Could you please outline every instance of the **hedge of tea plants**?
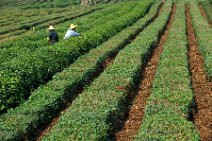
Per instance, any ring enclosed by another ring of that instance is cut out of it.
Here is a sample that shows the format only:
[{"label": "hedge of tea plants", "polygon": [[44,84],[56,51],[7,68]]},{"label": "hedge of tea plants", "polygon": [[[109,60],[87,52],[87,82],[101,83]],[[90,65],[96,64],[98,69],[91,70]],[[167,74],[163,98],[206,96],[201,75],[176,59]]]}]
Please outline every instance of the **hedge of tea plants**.
[{"label": "hedge of tea plants", "polygon": [[157,10],[161,2],[157,1],[152,7],[148,14],[143,18],[139,20],[131,26],[128,27],[95,49],[93,49],[88,53],[80,57],[72,64],[66,69],[60,73],[56,74],[53,78],[53,80],[49,82],[45,85],[40,87],[30,96],[28,101],[14,109],[9,110],[8,113],[4,114],[0,117],[0,122],[3,123],[0,129],[1,132],[0,137],[1,140],[20,140],[24,138],[28,138],[40,125],[48,123],[59,111],[61,109],[61,105],[65,105],[68,101],[73,100],[76,96],[75,92],[78,87],[82,85],[86,85],[88,80],[90,80],[101,67],[107,58],[112,56],[130,42],[131,36],[134,36],[144,29],[155,17],[157,13]]},{"label": "hedge of tea plants", "polygon": [[[36,42],[34,46],[38,46],[38,47],[33,50],[26,50],[22,52],[12,59],[7,61],[0,64],[1,69],[0,74],[0,106],[2,111],[13,105],[20,103],[24,99],[29,96],[29,93],[36,88],[50,79],[57,72],[61,71],[71,63],[77,58],[92,48],[93,48],[100,44],[127,26],[132,24],[137,20],[145,15],[152,3],[152,0],[147,0],[136,3],[135,8],[131,9],[134,4],[130,5],[130,4],[124,6],[115,14],[110,16],[110,20],[106,21],[109,17],[106,16],[106,19],[102,18],[100,19],[105,23],[98,25],[100,24],[93,25],[93,28],[88,29],[81,37],[77,38],[72,38],[68,40],[63,41],[53,46],[40,46],[39,47],[39,43],[43,44],[45,41]],[[127,13],[123,14],[123,11],[132,11]],[[117,19],[111,19],[116,15]],[[30,47],[30,43],[25,45]]]},{"label": "hedge of tea plants", "polygon": [[122,114],[121,111],[122,107],[127,100],[126,98],[128,89],[135,87],[135,83],[138,79],[139,73],[141,67],[148,59],[151,53],[151,51],[156,45],[159,39],[160,34],[163,32],[166,25],[171,12],[171,1],[168,1],[164,4],[163,11],[155,21],[144,29],[133,42],[120,52],[114,61],[112,65],[105,69],[105,70],[90,86],[86,88],[84,92],[77,97],[73,102],[69,109],[62,115],[59,121],[50,131],[43,139],[43,141],[50,140],[84,140],[88,139],[93,141],[98,140],[110,140],[110,135],[114,124],[117,118]]},{"label": "hedge of tea plants", "polygon": [[147,100],[144,117],[142,123],[141,127],[138,134],[135,139],[135,141],[158,140],[168,140],[172,141],[177,140],[183,140],[196,141],[200,140],[199,135],[195,129],[193,122],[189,121],[191,114],[190,108],[194,105],[194,99],[191,87],[189,69],[188,65],[187,50],[186,25],[185,14],[185,1],[177,1],[177,7],[175,17],[162,53],[160,58],[160,62],[153,82],[152,91],[150,96]]},{"label": "hedge of tea plants", "polygon": [[211,50],[212,44],[212,29],[205,18],[202,16],[198,8],[198,4],[195,0],[193,3],[193,1],[188,4],[190,4],[190,8],[192,19],[192,21],[195,32],[196,37],[198,42],[198,46],[201,54],[204,60],[204,67],[209,80],[210,81],[212,81],[212,48]]}]

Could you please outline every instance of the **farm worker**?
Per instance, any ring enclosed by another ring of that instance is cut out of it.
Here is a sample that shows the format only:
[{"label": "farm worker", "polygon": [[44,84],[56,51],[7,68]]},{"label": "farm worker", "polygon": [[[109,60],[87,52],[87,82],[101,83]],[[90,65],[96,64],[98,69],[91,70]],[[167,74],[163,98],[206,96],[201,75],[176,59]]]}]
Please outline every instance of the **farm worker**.
[{"label": "farm worker", "polygon": [[81,35],[74,30],[77,26],[78,25],[71,24],[69,29],[67,31],[65,35],[64,39],[66,39],[72,36],[79,36]]},{"label": "farm worker", "polygon": [[53,26],[51,24],[48,29],[49,30],[49,34],[48,41],[50,44],[51,45],[52,45],[57,42],[59,41],[57,32],[55,30]]}]

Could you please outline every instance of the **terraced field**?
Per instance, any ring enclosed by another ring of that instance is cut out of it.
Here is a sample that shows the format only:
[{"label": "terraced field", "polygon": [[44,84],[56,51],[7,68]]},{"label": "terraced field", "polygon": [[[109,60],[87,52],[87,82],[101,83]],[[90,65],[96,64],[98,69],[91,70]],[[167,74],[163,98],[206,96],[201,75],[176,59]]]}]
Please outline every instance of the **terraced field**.
[{"label": "terraced field", "polygon": [[[212,141],[212,135],[212,32],[211,19],[209,10],[211,1],[191,0],[125,0],[98,1],[96,6],[91,5],[84,7],[71,4],[66,6],[54,8],[40,5],[48,5],[49,1],[37,1],[27,0],[23,1],[3,0],[0,4],[3,13],[0,18],[0,51],[0,140],[5,141],[19,140],[24,141],[70,141],[133,141],[151,141],[158,140],[163,141],[167,140]],[[45,30],[52,23],[59,35],[59,42],[51,46],[45,41],[49,33]],[[78,25],[77,31],[82,35],[78,37],[72,37],[67,40],[62,39],[71,22]],[[29,8],[33,2],[34,9]],[[56,5],[56,0],[50,2]],[[15,6],[14,10],[8,9]],[[28,11],[22,14],[23,10]],[[67,2],[61,3],[62,6]]]},{"label": "terraced field", "polygon": [[76,0],[60,0],[62,1],[58,0],[1,0],[0,5],[0,6],[9,7],[7,6],[15,7],[26,6],[35,4],[37,5],[33,7],[35,7],[39,6],[40,7],[46,7],[55,6],[59,7],[57,6],[62,6],[74,4],[76,4],[79,2]]},{"label": "terraced field", "polygon": [[[46,7],[36,7],[40,1],[32,1],[34,5],[28,6],[15,6],[17,5],[11,6],[1,6],[0,4],[1,9],[0,10],[2,14],[0,18],[0,27],[1,25],[0,34],[0,43],[4,42],[18,38],[22,38],[24,36],[28,36],[26,35],[31,34],[35,31],[46,28],[51,24],[56,25],[73,19],[84,15],[89,14],[100,9],[107,7],[106,3],[110,4],[117,3],[122,1],[124,0],[119,0],[117,1],[113,0],[111,1],[97,0],[98,5],[96,6],[83,6],[70,4],[66,4],[60,8],[51,5],[49,6],[48,2],[42,4]],[[14,7],[18,7],[19,8],[14,8]],[[26,0],[29,1],[31,0]]]}]

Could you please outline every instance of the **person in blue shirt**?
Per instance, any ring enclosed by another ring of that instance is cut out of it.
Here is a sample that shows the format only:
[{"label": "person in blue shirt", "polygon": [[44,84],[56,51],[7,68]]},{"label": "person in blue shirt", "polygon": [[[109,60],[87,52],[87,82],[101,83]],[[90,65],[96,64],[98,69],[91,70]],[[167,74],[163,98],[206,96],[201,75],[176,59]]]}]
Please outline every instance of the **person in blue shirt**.
[{"label": "person in blue shirt", "polygon": [[49,27],[49,32],[48,41],[50,45],[52,45],[59,41],[58,35],[53,26],[51,24]]},{"label": "person in blue shirt", "polygon": [[67,39],[71,37],[72,36],[79,36],[81,35],[74,30],[77,26],[78,25],[71,24],[69,29],[67,31],[65,35],[64,39]]}]

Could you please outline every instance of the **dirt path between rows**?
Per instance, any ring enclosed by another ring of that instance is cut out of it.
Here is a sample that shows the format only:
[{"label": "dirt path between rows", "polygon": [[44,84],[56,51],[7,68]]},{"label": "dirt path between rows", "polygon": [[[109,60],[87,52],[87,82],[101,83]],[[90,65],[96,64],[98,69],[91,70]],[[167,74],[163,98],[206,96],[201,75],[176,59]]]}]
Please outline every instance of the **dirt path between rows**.
[{"label": "dirt path between rows", "polygon": [[204,70],[204,61],[198,49],[198,44],[196,39],[194,30],[192,25],[192,21],[190,13],[190,9],[188,5],[186,5],[186,13],[187,33],[187,37],[189,45],[188,48],[188,52],[189,64],[192,82],[193,90],[195,96],[196,108],[194,111],[194,121],[195,125],[199,132],[202,141],[212,141],[212,83],[207,80],[207,77]]},{"label": "dirt path between rows", "polygon": [[[63,108],[59,114],[53,119],[52,120],[50,124],[46,125],[45,124],[43,128],[38,131],[36,132],[38,132],[36,137],[32,137],[32,141],[41,141],[45,135],[49,132],[54,125],[56,125],[62,115],[63,114],[68,110],[72,103],[75,98],[71,99],[69,103],[63,107]],[[90,78],[91,79],[87,80],[86,85],[89,85],[92,81],[93,83],[94,79],[98,78],[103,71],[111,64],[112,64],[119,51],[120,50],[117,50],[106,59],[105,60],[99,67],[96,71]],[[82,87],[80,84],[80,87],[79,85],[77,89],[76,87],[75,94],[73,95],[77,96],[82,93],[83,93],[84,89],[84,84]]]},{"label": "dirt path between rows", "polygon": [[160,60],[160,56],[163,50],[164,43],[166,42],[169,32],[170,29],[174,19],[174,15],[176,10],[176,5],[175,3],[172,9],[171,17],[170,18],[167,26],[164,33],[160,39],[159,43],[155,49],[154,50],[151,57],[147,64],[143,69],[142,67],[142,72],[141,76],[143,77],[139,85],[139,90],[133,102],[133,104],[131,108],[130,109],[129,116],[127,121],[125,121],[124,126],[116,135],[116,140],[119,141],[132,141],[134,137],[137,133],[140,127],[141,127],[141,123],[144,115],[144,111],[147,98],[148,98],[151,93],[151,90],[153,81],[156,71],[158,65]]},{"label": "dirt path between rows", "polygon": [[212,27],[212,23],[208,18],[206,13],[202,5],[199,4],[198,6],[201,13],[203,17],[207,20],[209,25],[211,26],[209,27]]},{"label": "dirt path between rows", "polygon": [[0,35],[0,39],[1,37],[0,42],[1,43],[6,42],[12,40],[19,39],[24,36],[30,35],[32,33],[28,31],[24,31],[21,33],[16,35],[12,35],[8,37],[5,37],[4,39],[5,34]]},{"label": "dirt path between rows", "polygon": [[[57,115],[46,128],[42,129],[41,129],[38,131],[37,132],[39,133],[37,137],[31,139],[34,141],[34,140],[39,141],[41,141],[43,138],[50,130],[55,124],[56,126],[56,124],[59,120],[61,115],[67,111],[69,106],[71,105],[71,103],[66,106],[65,107],[60,113],[60,114]],[[80,91],[84,91],[82,90],[84,89],[80,90]]]},{"label": "dirt path between rows", "polygon": [[[129,36],[128,39],[123,42],[121,46],[116,48],[113,53],[109,55],[109,56],[99,67],[90,78],[91,79],[87,81],[89,82],[85,82],[85,86],[86,84],[87,86],[93,82],[94,80],[95,79],[100,76],[103,71],[110,65],[112,64],[119,52],[119,51],[123,49],[135,39],[140,32],[142,32],[145,27],[141,28],[139,28],[135,33]],[[42,127],[38,128],[40,129],[30,137],[30,140],[35,141],[41,141],[45,135],[49,132],[50,132],[51,128],[55,125],[56,125],[60,118],[62,114],[66,112],[74,99],[75,98],[71,99],[69,103],[63,107],[62,107],[61,111],[57,114],[58,115],[49,122],[51,123],[48,123]],[[76,91],[74,95],[76,95],[76,96],[84,92],[84,86],[79,86]],[[146,26],[153,22],[158,15],[160,10],[157,12],[157,15],[152,18],[153,19],[149,21]],[[160,9],[161,9],[162,6],[160,6]]]}]

